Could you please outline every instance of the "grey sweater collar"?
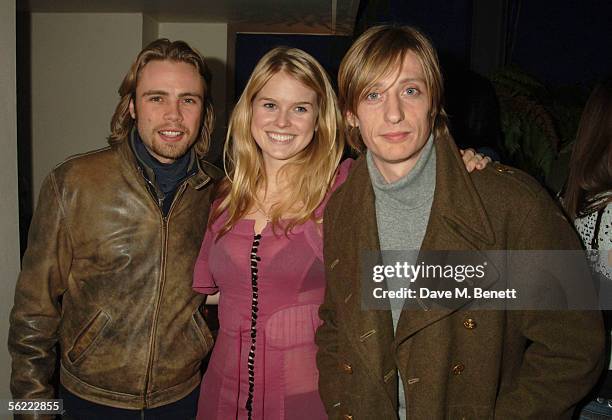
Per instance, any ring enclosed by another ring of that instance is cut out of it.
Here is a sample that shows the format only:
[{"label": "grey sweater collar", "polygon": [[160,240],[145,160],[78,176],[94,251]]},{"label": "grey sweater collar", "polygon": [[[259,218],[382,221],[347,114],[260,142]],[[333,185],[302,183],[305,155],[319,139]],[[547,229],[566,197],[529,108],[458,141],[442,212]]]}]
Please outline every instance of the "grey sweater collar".
[{"label": "grey sweater collar", "polygon": [[376,198],[381,199],[389,200],[392,205],[408,209],[416,208],[431,202],[435,188],[436,166],[436,158],[433,137],[432,133],[427,141],[417,162],[410,172],[403,177],[392,183],[387,183],[374,162],[370,151],[368,150],[366,154],[366,158],[368,170]]}]

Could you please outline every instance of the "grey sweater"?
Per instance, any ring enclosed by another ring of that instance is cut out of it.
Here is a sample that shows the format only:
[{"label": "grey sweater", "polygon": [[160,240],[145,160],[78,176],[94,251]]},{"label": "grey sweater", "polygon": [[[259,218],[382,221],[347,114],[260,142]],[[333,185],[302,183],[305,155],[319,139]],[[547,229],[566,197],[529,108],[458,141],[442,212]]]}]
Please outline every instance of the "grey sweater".
[{"label": "grey sweater", "polygon": [[[407,175],[392,183],[387,183],[376,166],[370,152],[366,154],[367,164],[375,195],[376,216],[380,246],[383,253],[383,264],[392,265],[401,260],[414,265],[425,234],[431,210],[435,188],[436,166],[436,158],[432,134],[428,140],[417,163]],[[394,330],[396,330],[404,301],[395,299],[391,304]],[[404,387],[400,377],[399,384],[399,419],[406,419],[406,412]],[[408,287],[409,283],[404,280],[393,279],[387,281],[388,290],[398,290],[402,287]],[[401,252],[387,253],[383,251],[403,251]]]}]

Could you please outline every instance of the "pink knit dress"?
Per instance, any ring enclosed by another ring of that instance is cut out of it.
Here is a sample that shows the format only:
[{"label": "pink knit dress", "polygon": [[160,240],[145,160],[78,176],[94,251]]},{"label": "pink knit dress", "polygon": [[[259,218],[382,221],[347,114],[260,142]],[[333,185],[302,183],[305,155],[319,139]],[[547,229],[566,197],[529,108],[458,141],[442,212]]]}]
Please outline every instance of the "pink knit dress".
[{"label": "pink knit dress", "polygon": [[[326,419],[326,414],[318,393],[318,374],[316,363],[315,331],[320,324],[318,309],[324,298],[325,281],[322,248],[322,228],[313,221],[295,227],[287,237],[281,229],[274,232],[269,224],[259,235],[255,235],[253,220],[241,220],[226,234],[215,242],[216,235],[227,216],[223,215],[207,230],[195,268],[193,287],[198,293],[213,294],[220,290],[219,313],[220,329],[200,391],[197,419],[257,419],[273,420]],[[346,180],[351,160],[340,165],[332,191]],[[318,217],[322,216],[329,194],[314,214]]]}]

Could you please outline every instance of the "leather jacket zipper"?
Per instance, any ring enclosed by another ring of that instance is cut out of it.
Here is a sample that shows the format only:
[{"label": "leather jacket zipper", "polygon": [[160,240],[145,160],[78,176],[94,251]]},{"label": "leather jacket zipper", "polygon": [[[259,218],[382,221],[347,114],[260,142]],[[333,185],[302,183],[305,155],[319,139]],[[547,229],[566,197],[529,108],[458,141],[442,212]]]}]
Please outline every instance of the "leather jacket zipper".
[{"label": "leather jacket zipper", "polygon": [[162,210],[163,206],[164,198],[159,198],[157,195],[156,190],[157,192],[157,187],[150,181],[144,173],[143,169],[139,166],[138,165],[138,170],[147,185],[147,190],[149,193],[152,199],[157,203],[161,213],[164,218]]},{"label": "leather jacket zipper", "polygon": [[[145,378],[144,393],[143,398],[144,408],[148,407],[148,402],[149,388],[153,365],[153,355],[155,351],[155,341],[157,325],[166,278],[166,272],[167,240],[169,220],[173,210],[182,197],[187,187],[188,179],[196,174],[192,174],[185,179],[179,188],[175,195],[167,215],[164,217],[162,209],[163,200],[156,200],[159,204],[159,208],[162,224],[162,244],[160,274],[160,279],[157,298],[149,343],[149,347],[147,369]],[[152,186],[151,181],[144,177],[147,182]]]}]

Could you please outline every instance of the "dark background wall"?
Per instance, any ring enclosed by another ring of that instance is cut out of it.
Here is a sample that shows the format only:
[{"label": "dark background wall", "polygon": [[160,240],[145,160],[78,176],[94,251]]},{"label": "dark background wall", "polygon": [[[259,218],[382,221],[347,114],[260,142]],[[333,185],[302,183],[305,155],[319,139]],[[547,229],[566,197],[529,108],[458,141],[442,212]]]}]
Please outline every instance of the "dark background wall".
[{"label": "dark background wall", "polygon": [[[595,83],[612,72],[612,32],[610,22],[612,15],[612,1],[606,0],[373,0],[361,0],[355,26],[355,37],[373,25],[384,23],[406,24],[418,27],[429,36],[437,49],[445,79],[446,109],[449,114],[453,136],[461,147],[474,147],[485,151],[495,158],[528,171],[554,191],[559,189],[565,177],[571,146],[584,102]],[[241,92],[257,60],[274,45],[288,45],[304,49],[320,61],[334,80],[342,57],[352,41],[352,37],[242,34],[237,36],[236,53],[236,97]]]},{"label": "dark background wall", "polygon": [[537,1],[523,1],[516,31],[516,43],[512,57],[512,61],[552,86],[577,85],[589,89],[597,79],[612,71],[612,2],[608,0],[564,0],[560,1],[550,0],[539,0]]},{"label": "dark background wall", "polygon": [[287,46],[301,49],[312,55],[325,68],[334,84],[336,83],[336,77],[340,62],[351,43],[352,38],[339,36],[305,35],[251,34],[237,34],[236,41],[235,93],[235,101],[240,96],[253,69],[261,57],[271,49],[277,46]]}]

